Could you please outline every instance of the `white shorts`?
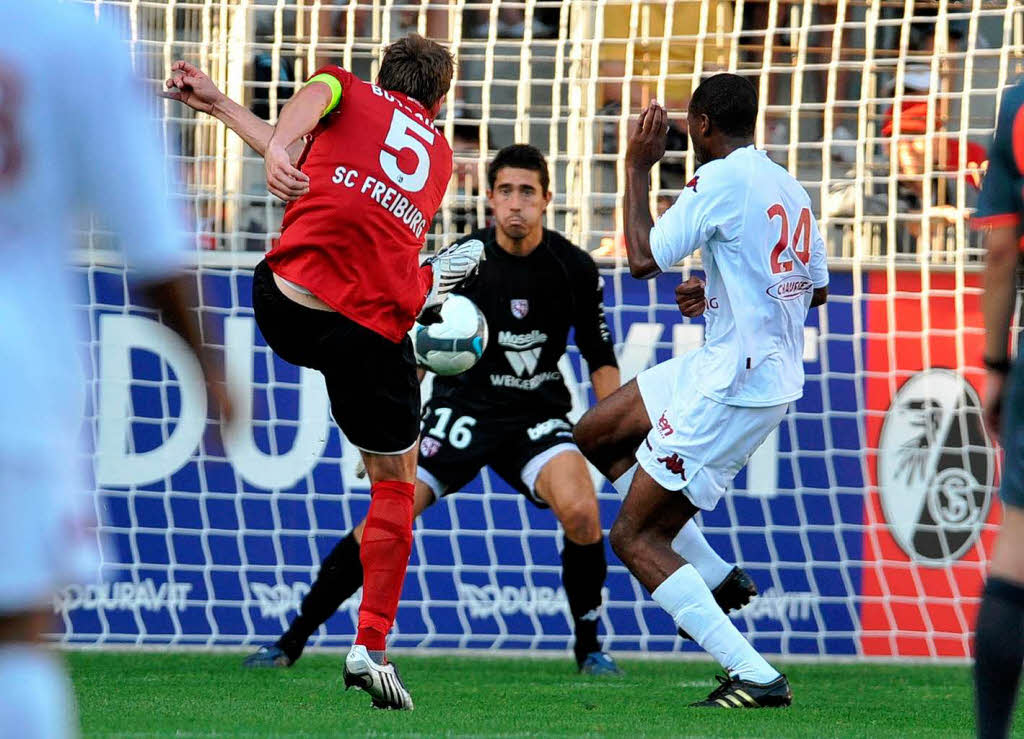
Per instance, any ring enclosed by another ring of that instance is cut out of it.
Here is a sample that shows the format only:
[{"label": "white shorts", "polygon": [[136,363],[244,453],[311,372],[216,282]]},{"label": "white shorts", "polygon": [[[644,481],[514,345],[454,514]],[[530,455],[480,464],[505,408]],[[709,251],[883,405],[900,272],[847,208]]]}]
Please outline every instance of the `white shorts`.
[{"label": "white shorts", "polygon": [[707,398],[695,388],[691,353],[654,366],[636,376],[638,387],[653,428],[637,451],[637,461],[652,478],[667,490],[682,490],[695,506],[704,510],[713,510],[750,456],[779,424],[787,411],[788,403],[769,407],[747,407],[727,405]]},{"label": "white shorts", "polygon": [[28,457],[13,461],[0,459],[0,563],[0,613],[14,613],[49,606],[57,589],[73,582],[88,583],[97,580],[99,556],[91,496],[81,492],[80,478],[72,471],[74,460],[51,458],[37,461]]}]

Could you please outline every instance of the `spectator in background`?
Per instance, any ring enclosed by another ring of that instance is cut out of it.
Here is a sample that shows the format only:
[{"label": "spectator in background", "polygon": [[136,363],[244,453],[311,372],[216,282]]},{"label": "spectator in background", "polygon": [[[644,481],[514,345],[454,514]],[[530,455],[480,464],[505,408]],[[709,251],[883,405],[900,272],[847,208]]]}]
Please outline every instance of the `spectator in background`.
[{"label": "spectator in background", "polygon": [[[885,112],[881,133],[883,137],[892,137],[891,147],[895,148],[900,203],[898,212],[915,214],[927,211],[932,219],[932,241],[943,242],[946,227],[968,218],[967,203],[957,204],[955,180],[960,166],[960,141],[956,132],[947,132],[950,119],[950,104],[947,95],[957,87],[950,65],[943,63],[940,67],[933,104],[934,121],[932,125],[931,162],[928,161],[928,99],[933,85],[932,60],[937,50],[936,8],[915,9],[914,18],[924,18],[910,24],[908,44],[908,62],[905,69],[901,94],[896,94],[894,81],[894,98],[899,99],[900,112],[898,128],[895,119],[895,104]],[[985,147],[968,141],[965,159],[967,180],[971,202],[975,201],[986,159]],[[911,219],[905,226],[910,239],[901,239],[896,248],[916,252],[922,226],[920,219]],[[965,32],[962,23],[957,21],[947,25],[948,45],[947,52],[960,51]],[[931,174],[932,180],[930,203],[925,201],[925,180]]]},{"label": "spectator in background", "polygon": [[452,209],[453,227],[456,234],[463,234],[484,226],[483,222],[478,222],[477,211],[477,201],[481,193],[479,186],[480,163],[485,157],[486,152],[481,151],[480,123],[455,123],[451,140],[453,152],[453,187]]},{"label": "spectator in background", "polygon": [[[693,83],[703,3],[695,0],[673,0],[671,30],[666,33],[667,7],[664,3],[634,2],[630,0],[612,0],[604,6],[603,28],[597,28],[599,89],[600,153],[608,155],[618,153],[622,125],[630,125],[622,115],[625,80],[630,78],[628,110],[638,110],[654,99],[660,100],[670,115],[666,156],[660,162],[660,185],[663,190],[658,197],[658,213],[665,211],[675,199],[674,194],[685,185],[685,153],[687,146],[685,113]],[[726,34],[733,30],[733,3],[722,0],[708,0],[703,50],[703,71],[707,73],[727,67],[732,41]],[[603,238],[595,253],[596,257],[626,256],[621,233]],[[597,173],[601,192],[614,192],[618,188],[612,164],[606,163]],[[631,30],[634,5],[637,12],[636,35]],[[629,45],[633,47],[632,67],[627,69]],[[668,53],[662,64],[663,52]]]},{"label": "spectator in background", "polygon": [[[694,38],[700,32],[702,2],[675,2],[665,67],[665,91],[662,97],[658,91],[658,82],[662,75],[662,54],[666,32],[666,5],[615,0],[604,6],[604,25],[598,52],[601,102],[622,104],[623,82],[628,74],[632,80],[630,106],[632,110],[642,107],[652,98],[660,98],[665,107],[674,112],[685,110],[693,80],[697,42]],[[728,64],[730,41],[725,35],[733,29],[732,3],[721,0],[709,0],[706,30],[703,52],[703,65],[705,70],[720,68]],[[631,20],[634,4],[638,10],[637,29],[640,41],[631,32]],[[632,69],[627,70],[627,45],[634,44]]]},{"label": "spectator in background", "polygon": [[[944,187],[932,186],[932,203],[928,205],[929,213],[937,220],[936,227],[941,228],[967,217],[967,211],[951,203],[960,161],[960,141],[957,135],[944,132],[944,122],[940,115],[936,115],[933,125],[934,137],[931,143],[932,154],[930,167],[927,158],[928,141],[927,100],[908,98],[900,104],[899,130],[895,129],[894,108],[890,108],[886,113],[881,132],[884,137],[894,137],[891,146],[895,147],[900,203],[899,212],[921,213],[925,208],[925,175],[934,174],[936,183],[945,180]],[[987,157],[984,146],[968,141],[966,148],[966,164],[965,175],[973,196],[979,188]],[[908,231],[916,240],[920,235],[920,221],[912,220],[907,225]]]},{"label": "spectator in background", "polygon": [[[966,202],[958,203],[956,182],[960,171],[961,144],[959,132],[949,128],[957,123],[951,117],[950,96],[961,86],[949,64],[941,64],[937,80],[938,88],[932,95],[932,60],[936,51],[936,8],[915,9],[914,21],[909,26],[908,51],[902,87],[897,89],[894,79],[887,85],[894,102],[882,114],[879,135],[889,139],[867,157],[887,171],[892,157],[897,186],[897,203],[890,208],[887,183],[880,183],[874,192],[865,196],[862,208],[865,215],[878,217],[899,214],[897,243],[889,247],[900,253],[918,253],[923,224],[920,215],[927,211],[931,222],[931,250],[941,249],[946,237],[946,229],[967,218],[970,208],[976,200],[987,161],[986,148],[974,142],[967,141],[964,156],[964,176],[968,185]],[[853,179],[852,172],[833,188],[822,209],[835,218],[852,218],[863,189]],[[948,52],[958,52],[964,36],[963,26],[958,21],[948,24]],[[884,45],[899,47],[899,37],[889,33]],[[929,133],[929,97],[932,101],[931,137]],[[930,197],[926,195],[925,181],[931,178]]]},{"label": "spectator in background", "polygon": [[[464,14],[464,35],[473,38],[488,38],[491,30],[491,5],[498,5],[496,37],[504,39],[525,37],[526,12],[522,4],[497,1],[492,3],[477,0],[475,5],[466,4]],[[558,33],[561,7],[534,7],[532,17],[532,32],[534,38],[546,39],[555,38]]]}]

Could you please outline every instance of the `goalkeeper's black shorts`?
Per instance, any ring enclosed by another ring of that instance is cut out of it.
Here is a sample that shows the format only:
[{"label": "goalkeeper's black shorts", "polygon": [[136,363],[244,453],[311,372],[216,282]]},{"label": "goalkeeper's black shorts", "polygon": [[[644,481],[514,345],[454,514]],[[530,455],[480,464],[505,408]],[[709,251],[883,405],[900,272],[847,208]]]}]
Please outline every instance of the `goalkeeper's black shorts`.
[{"label": "goalkeeper's black shorts", "polygon": [[438,498],[461,489],[476,477],[483,467],[488,466],[513,488],[539,507],[548,507],[536,492],[535,484],[540,472],[549,461],[563,452],[579,452],[572,438],[572,423],[557,410],[549,413],[539,412],[514,417],[483,411],[478,403],[465,404],[452,397],[433,397],[424,409],[417,477],[429,485]]}]

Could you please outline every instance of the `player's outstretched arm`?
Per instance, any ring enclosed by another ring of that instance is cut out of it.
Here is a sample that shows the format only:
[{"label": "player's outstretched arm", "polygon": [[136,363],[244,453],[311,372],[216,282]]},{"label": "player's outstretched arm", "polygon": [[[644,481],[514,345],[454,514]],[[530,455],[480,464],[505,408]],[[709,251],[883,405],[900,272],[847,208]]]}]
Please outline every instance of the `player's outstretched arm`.
[{"label": "player's outstretched arm", "polygon": [[84,202],[90,202],[120,237],[126,264],[151,304],[162,311],[167,325],[181,335],[200,360],[211,399],[220,407],[224,421],[231,421],[232,409],[220,364],[202,350],[198,321],[189,314],[188,278],[183,275],[187,254],[181,225],[177,220],[168,188],[163,154],[157,145],[137,82],[131,72],[126,55],[110,53],[106,60],[102,56],[107,50],[96,49],[97,65],[106,74],[104,106],[86,92],[75,90],[87,98],[76,109],[78,116],[76,153],[80,158],[77,181]]},{"label": "player's outstretched arm", "polygon": [[[221,121],[263,158],[274,131],[274,127],[222,93],[209,77],[198,68],[181,59],[172,64],[172,75],[165,82],[168,91],[161,93],[162,97],[179,101],[198,111],[211,115]],[[288,151],[292,163],[297,162],[304,144],[298,139],[289,146]]]},{"label": "player's outstretched arm", "polygon": [[311,132],[333,101],[335,93],[329,85],[322,82],[313,81],[291,98],[283,108],[264,156],[268,190],[285,201],[295,200],[308,190],[309,177],[292,165],[287,149],[290,144]]},{"label": "player's outstretched arm", "polygon": [[203,346],[197,319],[191,316],[188,307],[196,302],[189,297],[189,279],[183,275],[145,283],[140,288],[149,304],[160,311],[164,323],[181,336],[200,361],[209,396],[215,407],[219,409],[222,421],[229,425],[233,420],[233,404],[226,386],[222,363],[215,359]]},{"label": "player's outstretched arm", "polygon": [[643,110],[629,140],[626,155],[626,182],[624,204],[625,240],[630,272],[633,277],[648,280],[661,272],[651,250],[650,235],[654,222],[649,203],[649,173],[654,164],[664,156],[667,139],[667,113],[656,101],[652,101],[649,107]]}]

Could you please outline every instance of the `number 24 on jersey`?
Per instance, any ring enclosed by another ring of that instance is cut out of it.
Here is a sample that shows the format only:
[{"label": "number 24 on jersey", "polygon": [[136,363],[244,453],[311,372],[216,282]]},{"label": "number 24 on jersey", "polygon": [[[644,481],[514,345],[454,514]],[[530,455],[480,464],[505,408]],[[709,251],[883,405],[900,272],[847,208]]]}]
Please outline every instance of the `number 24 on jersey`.
[{"label": "number 24 on jersey", "polygon": [[781,219],[780,236],[773,248],[770,257],[770,265],[773,274],[781,274],[793,271],[794,263],[791,259],[783,259],[783,255],[791,244],[797,257],[805,264],[809,263],[811,252],[811,214],[810,209],[805,207],[801,209],[795,230],[790,236],[790,226],[788,214],[782,204],[776,203],[767,209],[768,220]]}]

